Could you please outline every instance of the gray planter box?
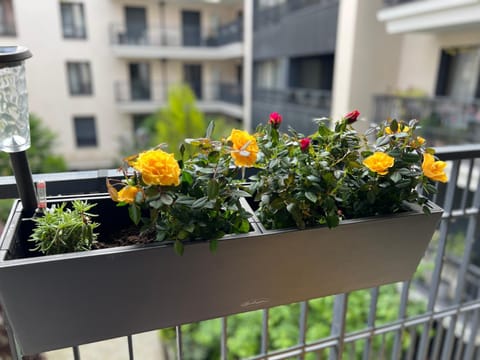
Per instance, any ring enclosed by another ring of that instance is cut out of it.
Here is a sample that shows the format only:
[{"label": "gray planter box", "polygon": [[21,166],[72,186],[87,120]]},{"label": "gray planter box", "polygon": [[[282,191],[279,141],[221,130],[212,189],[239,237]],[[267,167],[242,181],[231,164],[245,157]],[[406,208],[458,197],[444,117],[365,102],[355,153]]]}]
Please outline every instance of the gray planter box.
[{"label": "gray planter box", "polygon": [[[239,236],[228,236],[221,240],[216,254],[210,254],[207,243],[193,243],[188,245],[183,256],[176,255],[171,247],[158,245],[132,246],[60,255],[23,258],[30,222],[21,222],[18,202],[14,207],[3,238],[0,242],[0,297],[22,353],[29,354],[232,314],[409,279],[414,272],[427,246],[442,212],[436,205],[429,217],[414,209],[399,215],[346,221],[336,229],[320,228],[305,230],[263,231],[255,230],[261,225],[252,223],[253,232]],[[108,215],[99,219],[106,227],[128,221],[127,216],[120,216],[113,202],[106,200],[99,204],[100,212]]]}]

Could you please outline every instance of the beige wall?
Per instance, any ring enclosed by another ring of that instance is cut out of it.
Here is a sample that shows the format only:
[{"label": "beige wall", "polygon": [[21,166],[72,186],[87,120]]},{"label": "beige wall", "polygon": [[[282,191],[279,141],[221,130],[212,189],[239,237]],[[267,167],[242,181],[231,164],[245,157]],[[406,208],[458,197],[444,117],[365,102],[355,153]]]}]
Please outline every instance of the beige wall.
[{"label": "beige wall", "polygon": [[402,41],[398,77],[397,83],[393,85],[391,91],[403,91],[409,89],[413,89],[420,90],[431,96],[434,96],[437,75],[440,58],[440,51],[438,39],[434,34],[405,34]]},{"label": "beige wall", "polygon": [[[340,1],[337,29],[337,42],[335,58],[333,93],[331,115],[333,119],[338,119],[347,112],[356,109],[360,110],[362,119],[371,120],[373,109],[373,95],[386,92],[397,81],[400,52],[400,37],[386,34],[384,25],[376,20],[376,13],[383,5],[383,1],[379,0],[364,1],[360,0]],[[359,126],[367,127],[367,123],[360,122]]]}]

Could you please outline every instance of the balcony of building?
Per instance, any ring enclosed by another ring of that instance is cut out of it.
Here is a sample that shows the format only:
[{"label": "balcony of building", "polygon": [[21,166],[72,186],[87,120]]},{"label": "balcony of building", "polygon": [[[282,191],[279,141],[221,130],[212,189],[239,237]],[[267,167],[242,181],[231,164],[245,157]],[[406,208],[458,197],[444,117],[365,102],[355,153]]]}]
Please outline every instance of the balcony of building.
[{"label": "balcony of building", "polygon": [[[65,349],[62,354],[49,352],[42,356],[46,359],[87,359],[91,358],[142,359],[190,359],[195,355],[205,359],[222,359],[239,358],[252,360],[269,359],[390,359],[477,359],[480,355],[478,331],[480,326],[480,284],[478,233],[478,219],[480,200],[478,163],[480,156],[480,145],[437,148],[437,155],[449,163],[449,183],[440,185],[438,194],[433,200],[445,209],[442,219],[433,237],[426,255],[413,278],[404,282],[317,299],[313,299],[280,307],[267,308],[239,315],[228,313],[223,317],[204,322],[202,339],[211,339],[208,350],[192,333],[197,327],[179,322],[161,341],[157,331],[150,334],[148,343],[141,335],[132,334],[115,340],[108,349],[108,354],[94,353],[96,344],[72,344],[72,349]],[[105,178],[117,176],[118,172],[111,170],[89,172],[34,175],[34,180],[46,179],[48,195],[105,192]],[[14,177],[0,177],[0,198],[10,198],[17,195]],[[15,331],[8,327],[12,358],[18,360],[23,357],[15,346]],[[280,335],[277,329],[286,329]],[[163,286],[160,278],[157,286]],[[167,297],[170,289],[164,289]],[[372,257],[372,267],[376,263]],[[160,345],[166,350],[159,350]]]},{"label": "balcony of building", "polygon": [[328,116],[330,115],[331,101],[331,91],[327,90],[319,90],[303,88],[296,88],[278,89],[257,87],[253,89],[253,101],[252,105],[254,122],[260,123],[267,119],[270,112],[276,111],[282,114],[285,124],[294,126],[298,130],[307,134],[313,130],[314,126],[312,119]]},{"label": "balcony of building", "polygon": [[121,58],[138,59],[154,59],[209,60],[219,60],[241,58],[243,54],[243,24],[240,18],[232,22],[221,25],[213,32],[204,34],[200,28],[196,26],[164,27],[155,27],[135,26],[123,24],[111,24],[110,29],[110,41],[115,55]]},{"label": "balcony of building", "polygon": [[[138,114],[153,113],[167,104],[168,89],[172,84],[164,82],[142,83],[133,84],[129,82],[119,81],[114,84],[115,90],[115,97],[118,108],[121,112],[129,114]],[[197,105],[200,110],[209,113],[218,113],[237,118],[243,118],[243,92],[242,85],[233,83],[219,82],[217,83],[194,84],[192,87],[197,99]]]},{"label": "balcony of building", "polygon": [[425,0],[421,1],[415,0],[385,0],[386,7],[377,12],[377,19],[385,24],[388,33],[394,34],[416,32],[439,32],[449,30],[474,28],[480,24],[480,1],[476,0],[443,1],[433,0]]},{"label": "balcony of building", "polygon": [[443,145],[453,145],[467,143],[477,143],[480,138],[480,100],[476,99],[471,101],[460,101],[453,98],[445,96],[429,97],[412,97],[389,95],[379,95],[374,97],[375,108],[374,121],[379,123],[388,118],[393,118],[406,120],[414,118],[420,120],[421,129],[421,133],[430,143],[438,146]]}]

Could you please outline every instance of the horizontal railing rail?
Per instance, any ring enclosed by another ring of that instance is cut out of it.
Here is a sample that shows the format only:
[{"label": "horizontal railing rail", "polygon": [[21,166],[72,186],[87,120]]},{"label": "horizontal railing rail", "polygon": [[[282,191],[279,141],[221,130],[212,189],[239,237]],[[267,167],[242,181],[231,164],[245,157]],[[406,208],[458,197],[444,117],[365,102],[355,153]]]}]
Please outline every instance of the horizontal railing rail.
[{"label": "horizontal railing rail", "polygon": [[115,24],[110,24],[110,41],[112,45],[154,46],[188,47],[192,46],[215,47],[237,42],[243,41],[243,24],[240,18],[232,22],[218,26],[218,28],[207,34],[203,33],[201,28],[191,26],[169,27],[154,27],[141,25]]},{"label": "horizontal railing rail", "polygon": [[421,135],[427,139],[430,143],[437,146],[458,144],[465,143],[476,143],[480,135],[480,100],[476,99],[469,101],[462,101],[447,97],[442,96],[432,97],[417,97],[389,95],[378,95],[374,97],[375,111],[373,121],[379,123],[389,118],[394,118],[407,121],[411,119],[416,119],[420,121],[421,131]]},{"label": "horizontal railing rail", "polygon": [[[115,98],[117,103],[134,102],[151,102],[164,103],[167,101],[169,88],[179,84],[163,82],[136,82],[131,83],[127,81],[117,81],[114,85],[114,90]],[[233,83],[221,82],[216,83],[206,83],[202,84],[194,91],[198,101],[222,101],[235,104],[243,104],[243,90],[242,85]]]}]

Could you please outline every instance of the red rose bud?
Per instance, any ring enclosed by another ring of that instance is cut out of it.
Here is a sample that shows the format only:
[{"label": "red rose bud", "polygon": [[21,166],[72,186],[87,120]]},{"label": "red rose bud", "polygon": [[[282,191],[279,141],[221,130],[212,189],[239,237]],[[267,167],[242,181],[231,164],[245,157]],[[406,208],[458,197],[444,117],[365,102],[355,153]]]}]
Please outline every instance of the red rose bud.
[{"label": "red rose bud", "polygon": [[269,122],[274,128],[278,128],[280,125],[282,121],[282,117],[279,113],[275,112],[272,112],[270,115]]},{"label": "red rose bud", "polygon": [[360,114],[361,113],[357,110],[353,110],[344,116],[345,120],[347,120],[347,123],[350,124],[354,123],[357,119]]},{"label": "red rose bud", "polygon": [[307,137],[308,138],[304,138],[299,141],[300,143],[300,147],[302,151],[307,151],[311,143],[311,139]]}]

